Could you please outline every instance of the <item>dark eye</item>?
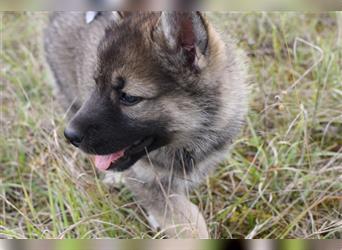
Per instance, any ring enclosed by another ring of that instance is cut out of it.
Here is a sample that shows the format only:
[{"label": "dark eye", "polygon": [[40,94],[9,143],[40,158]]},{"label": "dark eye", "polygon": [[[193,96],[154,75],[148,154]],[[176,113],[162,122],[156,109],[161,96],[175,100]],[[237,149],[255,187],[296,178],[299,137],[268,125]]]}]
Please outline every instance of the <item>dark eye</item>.
[{"label": "dark eye", "polygon": [[140,97],[132,96],[125,94],[127,93],[122,92],[118,93],[120,94],[120,102],[125,105],[128,106],[132,106],[142,101],[142,98]]}]

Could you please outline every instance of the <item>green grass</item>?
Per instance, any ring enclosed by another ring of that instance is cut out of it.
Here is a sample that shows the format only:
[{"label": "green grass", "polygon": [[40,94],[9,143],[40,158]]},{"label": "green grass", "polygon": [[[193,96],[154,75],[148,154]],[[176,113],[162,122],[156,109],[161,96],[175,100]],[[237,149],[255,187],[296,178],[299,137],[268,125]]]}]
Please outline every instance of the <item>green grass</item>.
[{"label": "green grass", "polygon": [[[250,111],[247,124],[241,136],[235,143],[229,160],[221,165],[218,170],[191,194],[191,198],[203,211],[213,238],[342,238],[342,13],[311,14],[289,13],[245,13],[213,14],[209,16],[225,32],[229,32],[248,53],[251,64],[250,72],[253,80]],[[106,187],[86,157],[64,142],[62,130],[65,124],[64,114],[57,108],[50,85],[51,79],[42,59],[41,33],[46,17],[46,13],[2,13],[1,21],[0,89],[1,93],[0,176],[0,238],[159,238],[163,235],[154,233],[147,224],[143,212],[135,203],[130,192],[124,188],[110,188]]]}]

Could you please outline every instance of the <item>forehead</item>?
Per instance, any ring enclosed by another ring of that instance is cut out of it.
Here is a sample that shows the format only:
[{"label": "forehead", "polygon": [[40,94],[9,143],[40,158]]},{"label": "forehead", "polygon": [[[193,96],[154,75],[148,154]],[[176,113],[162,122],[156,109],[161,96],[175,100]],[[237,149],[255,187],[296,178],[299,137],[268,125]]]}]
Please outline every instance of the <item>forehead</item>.
[{"label": "forehead", "polygon": [[161,84],[165,87],[174,80],[165,70],[161,68],[157,58],[153,52],[153,43],[150,35],[154,27],[156,20],[156,14],[152,15],[141,15],[133,16],[123,20],[120,24],[114,24],[107,30],[98,50],[98,62],[97,69],[95,76],[99,81],[114,84],[118,77],[124,78],[126,82],[125,88],[133,88],[132,84],[134,84],[134,92],[156,91],[156,84]]},{"label": "forehead", "polygon": [[110,27],[106,29],[105,35],[100,44],[98,50],[99,67],[107,73],[111,70],[115,70],[129,66],[132,68],[136,68],[143,64],[141,63],[147,60],[151,61],[152,57],[151,49],[152,45],[151,39],[149,35],[154,26],[153,21],[154,20],[153,16],[136,14],[125,18],[120,23],[113,23]]}]

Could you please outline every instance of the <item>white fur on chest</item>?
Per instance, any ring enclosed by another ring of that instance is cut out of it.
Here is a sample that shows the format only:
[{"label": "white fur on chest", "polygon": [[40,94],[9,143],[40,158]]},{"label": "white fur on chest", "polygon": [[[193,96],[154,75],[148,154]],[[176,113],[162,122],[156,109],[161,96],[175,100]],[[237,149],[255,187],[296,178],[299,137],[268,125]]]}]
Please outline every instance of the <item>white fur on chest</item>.
[{"label": "white fur on chest", "polygon": [[[171,174],[175,174],[168,170],[163,170],[163,169],[143,160],[140,160],[133,166],[128,170],[122,173],[116,173],[110,172],[106,173],[105,177],[103,181],[106,185],[115,185],[115,186],[124,184],[128,177],[132,181],[138,182],[143,184],[147,183],[151,183],[159,179],[171,178]],[[203,161],[196,165],[193,171],[189,174],[184,173],[179,175],[174,175],[173,180],[180,186],[187,189],[191,189],[199,185],[203,180],[205,178],[215,170],[219,163],[223,161],[228,158],[230,145],[226,145],[222,150],[215,152],[211,154]],[[170,165],[170,169],[172,169]],[[157,153],[158,151],[154,152]]]}]

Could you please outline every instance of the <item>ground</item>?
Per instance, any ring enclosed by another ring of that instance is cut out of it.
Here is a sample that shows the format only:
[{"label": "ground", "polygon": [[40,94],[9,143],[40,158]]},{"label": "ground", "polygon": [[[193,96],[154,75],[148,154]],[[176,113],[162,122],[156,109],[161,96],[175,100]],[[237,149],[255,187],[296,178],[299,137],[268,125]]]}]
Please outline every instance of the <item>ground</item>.
[{"label": "ground", "polygon": [[[191,195],[191,199],[203,210],[212,238],[342,238],[342,52],[342,13],[313,14],[252,12],[248,13],[208,13],[222,32],[233,35],[241,48],[247,52],[250,62],[251,87],[250,110],[245,128],[234,144],[228,160],[196,190]],[[108,188],[100,181],[100,177],[86,157],[66,143],[63,138],[63,129],[66,121],[64,113],[57,109],[51,86],[52,80],[43,62],[41,31],[46,20],[46,13],[1,13],[0,92],[1,111],[0,122],[0,237],[13,238],[162,238],[163,234],[153,232],[147,224],[144,214],[136,204],[130,192],[124,188]]]}]

